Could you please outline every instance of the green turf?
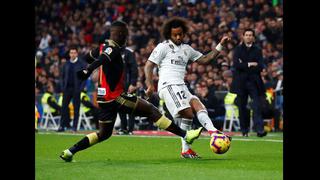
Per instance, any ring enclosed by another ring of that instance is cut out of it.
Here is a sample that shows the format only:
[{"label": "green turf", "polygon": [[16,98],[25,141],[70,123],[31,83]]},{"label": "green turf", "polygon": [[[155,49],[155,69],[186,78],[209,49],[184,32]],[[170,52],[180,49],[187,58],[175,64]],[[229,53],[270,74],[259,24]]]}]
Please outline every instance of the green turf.
[{"label": "green turf", "polygon": [[[75,162],[69,163],[64,162],[58,157],[62,151],[72,145],[83,137],[83,135],[70,135],[44,134],[38,133],[36,137],[36,179],[43,179],[47,180],[52,179],[77,179],[146,179],[150,180],[161,179],[200,179],[255,180],[264,179],[277,180],[283,178],[283,152],[282,133],[270,133],[266,138],[258,138],[254,136],[248,138],[234,137],[230,149],[226,154],[218,155],[211,152],[209,148],[209,137],[201,137],[193,143],[193,147],[203,158],[198,160],[186,159],[179,158],[180,148],[180,140],[176,137],[148,137],[126,136],[113,136],[108,140],[76,154],[74,158]],[[245,142],[241,139],[250,140]]]}]

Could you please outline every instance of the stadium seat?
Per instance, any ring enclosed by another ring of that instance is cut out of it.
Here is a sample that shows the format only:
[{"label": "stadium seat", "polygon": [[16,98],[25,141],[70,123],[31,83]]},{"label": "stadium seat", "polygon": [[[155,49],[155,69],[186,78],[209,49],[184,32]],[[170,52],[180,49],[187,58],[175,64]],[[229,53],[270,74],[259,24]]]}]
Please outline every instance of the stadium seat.
[{"label": "stadium seat", "polygon": [[92,128],[90,122],[90,120],[94,117],[92,116],[87,116],[81,108],[80,109],[79,114],[79,118],[77,126],[77,130],[80,130],[81,124],[85,130],[92,130]]},{"label": "stadium seat", "polygon": [[58,126],[57,121],[60,120],[61,116],[53,116],[50,110],[50,108],[48,104],[43,104],[43,109],[44,109],[43,113],[41,117],[42,117],[41,121],[43,125],[42,128],[40,125],[40,128],[47,130],[51,129],[52,130],[57,130],[58,128]]},{"label": "stadium seat", "polygon": [[[226,113],[223,125],[223,131],[230,132],[232,131],[232,127],[233,127],[235,131],[241,130],[240,129],[240,123],[239,119],[236,115],[235,110],[233,105],[226,104],[225,106],[226,112]],[[230,112],[230,114],[227,114],[227,112]]]}]

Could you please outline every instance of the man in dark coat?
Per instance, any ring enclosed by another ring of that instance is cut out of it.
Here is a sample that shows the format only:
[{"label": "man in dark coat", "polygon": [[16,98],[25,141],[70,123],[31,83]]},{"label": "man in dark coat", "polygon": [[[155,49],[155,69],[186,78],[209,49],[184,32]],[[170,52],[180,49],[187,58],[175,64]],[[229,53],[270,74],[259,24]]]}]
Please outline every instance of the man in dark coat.
[{"label": "man in dark coat", "polygon": [[248,96],[253,100],[253,120],[255,129],[258,137],[262,137],[267,134],[264,130],[264,126],[262,117],[261,112],[261,99],[265,98],[265,88],[260,74],[264,66],[263,63],[262,51],[255,43],[254,45],[255,34],[253,29],[246,29],[243,34],[243,42],[237,46],[234,50],[233,59],[234,72],[233,81],[231,87],[231,92],[237,94],[235,102],[239,109],[240,126],[243,136],[248,136],[249,129],[250,125],[250,119],[246,118],[245,114],[247,110]]},{"label": "man in dark coat", "polygon": [[73,99],[74,113],[73,125],[72,130],[75,131],[77,130],[77,125],[79,116],[80,100],[80,94],[83,89],[85,85],[85,81],[81,81],[78,77],[76,73],[81,70],[81,69],[86,68],[86,64],[80,59],[78,57],[78,52],[76,47],[71,47],[69,52],[70,60],[66,62],[62,70],[62,89],[63,93],[62,110],[60,125],[58,132],[62,132],[66,129],[65,128],[70,126],[68,120],[68,106],[72,98]]}]

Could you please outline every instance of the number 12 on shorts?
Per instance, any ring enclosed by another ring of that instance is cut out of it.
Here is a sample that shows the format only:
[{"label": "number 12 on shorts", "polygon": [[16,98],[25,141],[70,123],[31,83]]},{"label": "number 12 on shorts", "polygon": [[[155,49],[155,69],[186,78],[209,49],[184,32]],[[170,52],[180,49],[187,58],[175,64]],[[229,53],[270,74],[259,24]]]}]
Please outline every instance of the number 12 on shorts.
[{"label": "number 12 on shorts", "polygon": [[180,99],[180,100],[185,99],[187,98],[185,92],[186,91],[181,91],[176,93],[177,95]]}]

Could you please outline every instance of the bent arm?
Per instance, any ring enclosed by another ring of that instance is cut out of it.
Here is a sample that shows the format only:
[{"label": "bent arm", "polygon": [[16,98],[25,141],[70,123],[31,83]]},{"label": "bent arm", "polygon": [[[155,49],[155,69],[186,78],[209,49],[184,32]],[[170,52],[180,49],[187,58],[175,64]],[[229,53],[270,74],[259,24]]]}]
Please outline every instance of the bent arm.
[{"label": "bent arm", "polygon": [[218,50],[214,49],[207,54],[200,57],[197,61],[199,64],[207,64],[211,62],[211,61],[216,59],[216,58],[220,53]]},{"label": "bent arm", "polygon": [[245,61],[240,58],[240,53],[238,48],[236,48],[233,53],[233,67],[234,65],[235,69],[240,70],[245,70],[249,68],[248,66],[248,62],[242,62]]},{"label": "bent arm", "polygon": [[103,62],[105,62],[109,61],[109,58],[111,57],[109,57],[103,53],[99,56],[98,60],[95,61],[90,64],[87,68],[87,69],[90,73],[92,72],[100,66],[101,66]]},{"label": "bent arm", "polygon": [[213,60],[215,60],[218,55],[219,55],[223,48],[224,47],[225,47],[227,42],[230,41],[231,38],[227,37],[229,36],[224,36],[216,47],[211,51],[207,54],[200,57],[197,61],[199,64],[207,64]]},{"label": "bent arm", "polygon": [[99,54],[99,48],[94,48],[96,49],[90,50],[90,52],[86,54],[85,59],[88,64],[94,63],[93,62],[98,60]]}]

